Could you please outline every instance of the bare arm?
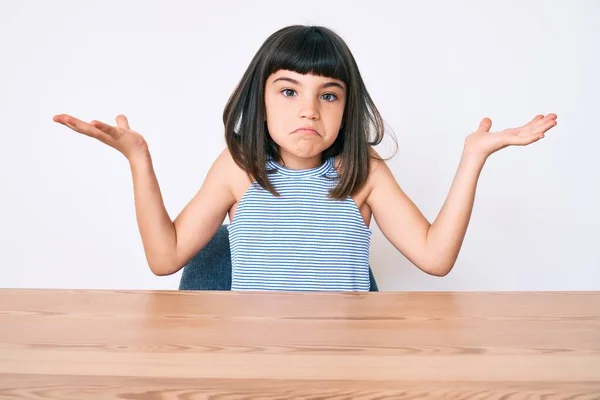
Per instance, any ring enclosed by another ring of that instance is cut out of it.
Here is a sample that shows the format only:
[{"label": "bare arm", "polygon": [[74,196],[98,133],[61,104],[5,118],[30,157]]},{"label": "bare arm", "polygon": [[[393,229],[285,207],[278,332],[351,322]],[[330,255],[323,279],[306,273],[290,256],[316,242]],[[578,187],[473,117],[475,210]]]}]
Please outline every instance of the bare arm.
[{"label": "bare arm", "polygon": [[453,181],[448,195],[437,217],[428,230],[426,241],[428,254],[430,258],[429,268],[435,271],[434,275],[443,276],[449,273],[457,260],[470,220],[474,203],[477,184],[486,159],[464,152],[460,161],[458,169]]},{"label": "bare arm", "polygon": [[212,239],[222,224],[228,211],[236,201],[231,184],[233,177],[241,174],[240,170],[233,160],[229,152],[226,148],[212,165],[199,191],[175,219],[174,224],[176,231],[177,239],[175,269],[179,270],[188,262]]},{"label": "bare arm", "polygon": [[450,272],[458,257],[469,223],[473,207],[478,180],[486,160],[493,152],[510,145],[527,145],[536,141],[543,137],[545,132],[556,125],[556,114],[551,114],[547,116],[539,115],[522,127],[506,130],[499,133],[490,133],[491,121],[487,118],[482,121],[477,131],[470,135],[465,142],[465,146],[459,166],[446,200],[434,222],[430,224],[416,206],[402,191],[386,164],[381,161],[375,161],[370,177],[372,190],[366,200],[371,209],[379,227],[388,240],[414,264],[423,271],[436,276],[444,276]]},{"label": "bare arm", "polygon": [[401,189],[385,163],[376,161],[377,167],[373,175],[376,180],[367,201],[379,227],[388,240],[415,265],[426,273],[437,276],[443,276],[450,272],[455,263],[464,239],[472,211],[478,178],[484,164],[484,160],[464,154],[446,200],[435,221],[431,224]]},{"label": "bare arm", "polygon": [[427,234],[431,225],[417,207],[399,186],[391,171],[385,162],[373,159],[369,182],[371,189],[366,201],[371,209],[374,218],[381,231],[394,247],[399,251],[411,262],[420,269],[430,274],[436,274],[427,250]]},{"label": "bare arm", "polygon": [[153,273],[157,275],[169,275],[178,271],[211,240],[221,225],[229,209],[235,201],[227,182],[228,161],[229,153],[225,150],[212,165],[200,190],[172,222],[165,208],[150,156],[139,158],[130,163],[133,179],[136,216],[148,264]]},{"label": "bare arm", "polygon": [[173,223],[166,210],[160,189],[149,153],[130,160],[130,165],[133,182],[135,209],[138,227],[142,240],[144,251],[150,268],[155,275],[164,275],[174,268],[174,254],[177,243],[176,231]]},{"label": "bare arm", "polygon": [[173,223],[166,210],[146,142],[142,136],[130,129],[127,119],[123,116],[117,117],[118,126],[114,127],[94,120],[89,124],[67,115],[57,115],[54,120],[76,131],[94,138],[120,151],[129,161],[133,182],[136,217],[147,261],[152,272],[157,275],[167,275],[177,272],[199,251],[210,241],[222,223],[230,207],[234,204],[235,200],[228,182],[235,164],[227,150],[223,151],[213,164],[200,190],[183,210]]}]

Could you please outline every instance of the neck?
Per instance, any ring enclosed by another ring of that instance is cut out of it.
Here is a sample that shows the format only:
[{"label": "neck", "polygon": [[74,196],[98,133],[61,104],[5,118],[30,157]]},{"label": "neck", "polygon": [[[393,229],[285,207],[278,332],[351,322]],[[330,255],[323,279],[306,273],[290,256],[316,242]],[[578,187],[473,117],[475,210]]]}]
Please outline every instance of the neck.
[{"label": "neck", "polygon": [[300,157],[288,154],[281,154],[278,163],[279,163],[287,168],[295,170],[302,170],[316,168],[322,164],[322,158],[321,153],[315,156],[309,157]]}]

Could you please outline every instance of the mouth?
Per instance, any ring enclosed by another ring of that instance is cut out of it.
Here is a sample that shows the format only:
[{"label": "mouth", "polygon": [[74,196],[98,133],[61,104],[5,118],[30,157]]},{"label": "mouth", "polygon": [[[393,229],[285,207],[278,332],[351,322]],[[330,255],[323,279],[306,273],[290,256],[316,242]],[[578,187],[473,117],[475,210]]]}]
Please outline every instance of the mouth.
[{"label": "mouth", "polygon": [[318,135],[318,133],[315,129],[309,128],[298,128],[300,129],[296,129],[293,133],[297,134],[308,135]]}]

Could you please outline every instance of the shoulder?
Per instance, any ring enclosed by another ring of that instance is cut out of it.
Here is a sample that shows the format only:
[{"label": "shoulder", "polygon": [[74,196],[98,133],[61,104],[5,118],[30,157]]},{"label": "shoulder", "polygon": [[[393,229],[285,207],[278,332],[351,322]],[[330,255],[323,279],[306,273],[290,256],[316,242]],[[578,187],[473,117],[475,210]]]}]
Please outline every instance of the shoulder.
[{"label": "shoulder", "polygon": [[388,169],[387,165],[375,149],[372,146],[370,149],[370,166],[369,177],[374,176],[381,174],[383,169]]},{"label": "shoulder", "polygon": [[370,172],[369,173],[368,183],[371,190],[369,191],[372,192],[376,188],[383,185],[397,185],[396,180],[391,170],[388,165],[385,161],[375,150],[371,148]]},{"label": "shoulder", "polygon": [[389,167],[376,150],[371,147],[370,150],[370,166],[366,186],[365,184],[366,192],[366,200],[368,204],[368,199],[373,192],[375,188],[383,184],[389,184],[390,180],[396,182]]},{"label": "shoulder", "polygon": [[[360,198],[361,197],[366,198],[370,193],[372,189],[375,185],[377,181],[381,180],[385,176],[391,175],[391,171],[385,162],[374,148],[370,146],[370,162],[369,171],[366,183],[360,191],[360,194],[354,197]],[[339,156],[336,156],[334,160],[335,167],[339,172],[340,164]]]},{"label": "shoulder", "polygon": [[222,173],[227,175],[232,174],[234,175],[245,174],[245,172],[235,161],[229,149],[225,147],[214,162],[213,166],[218,168]]},{"label": "shoulder", "polygon": [[231,191],[236,199],[239,197],[239,193],[245,191],[251,182],[250,178],[246,172],[235,161],[229,149],[226,147],[219,155],[215,161],[212,168],[216,170],[218,175]]},{"label": "shoulder", "polygon": [[228,172],[233,172],[235,169],[235,167],[239,168],[233,159],[231,153],[226,146],[221,152],[213,164],[217,166],[221,169]]},{"label": "shoulder", "polygon": [[[370,147],[370,163],[369,178],[373,174],[379,172],[383,168],[387,167],[387,164],[385,162],[373,147]],[[339,156],[334,156],[334,163],[335,167],[339,172],[340,164],[340,160]]]}]

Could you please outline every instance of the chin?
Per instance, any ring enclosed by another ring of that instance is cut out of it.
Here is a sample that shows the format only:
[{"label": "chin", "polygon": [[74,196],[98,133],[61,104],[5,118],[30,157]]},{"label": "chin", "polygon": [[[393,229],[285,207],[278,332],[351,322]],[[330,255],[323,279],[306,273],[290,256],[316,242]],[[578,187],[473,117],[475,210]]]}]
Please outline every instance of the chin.
[{"label": "chin", "polygon": [[324,150],[322,149],[316,149],[312,148],[314,149],[298,149],[294,151],[287,151],[287,153],[297,157],[300,158],[304,158],[308,159],[316,157],[320,155]]}]

